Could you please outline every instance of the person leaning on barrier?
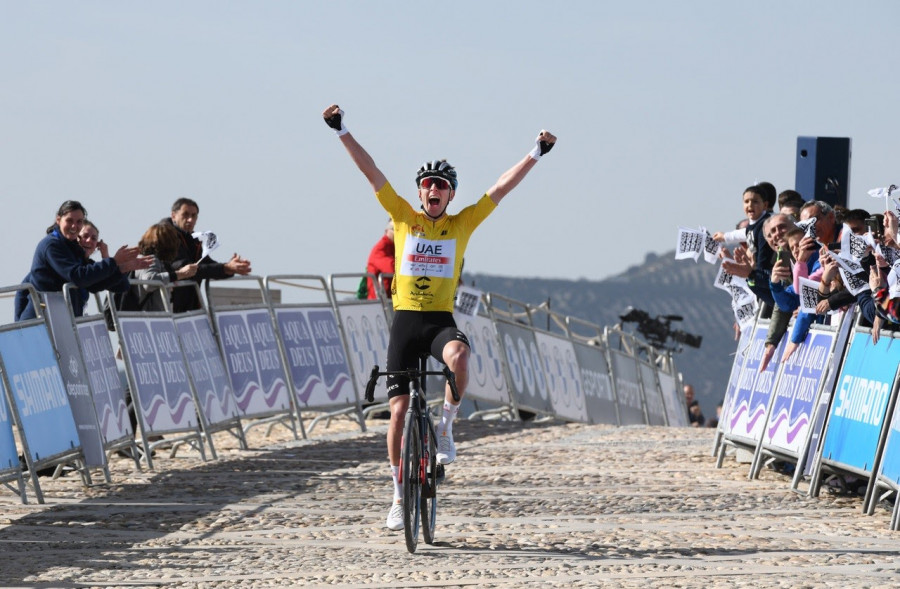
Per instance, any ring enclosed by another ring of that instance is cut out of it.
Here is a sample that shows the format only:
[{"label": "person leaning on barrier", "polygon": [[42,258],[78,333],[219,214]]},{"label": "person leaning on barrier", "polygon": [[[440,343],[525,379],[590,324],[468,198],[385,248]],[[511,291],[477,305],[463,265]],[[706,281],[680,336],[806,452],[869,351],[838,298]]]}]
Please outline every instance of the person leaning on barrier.
[{"label": "person leaning on barrier", "polygon": [[[470,349],[466,336],[457,328],[453,318],[453,305],[465,249],[472,232],[523,179],[556,142],[556,137],[546,131],[541,131],[531,152],[503,174],[478,202],[453,215],[447,214],[447,208],[455,196],[458,182],[456,169],[443,159],[427,162],[418,171],[415,178],[420,208],[417,212],[408,202],[399,196],[370,156],[347,130],[343,118],[343,111],[336,105],[331,105],[322,113],[326,124],[334,129],[351,158],[370,183],[378,200],[394,221],[396,249],[404,255],[393,278],[392,298],[395,311],[389,338],[387,364],[388,371],[416,369],[420,352],[428,352],[455,372],[460,399],[464,394],[468,378],[467,367]],[[391,413],[387,442],[394,486],[394,499],[385,524],[390,530],[402,529],[402,495],[398,477],[403,421],[409,403],[407,379],[388,377],[387,387]],[[437,428],[438,448],[437,461],[442,464],[452,463],[457,455],[452,436],[452,423],[459,409],[447,386],[441,420]]]},{"label": "person leaning on barrier", "polygon": [[[193,263],[182,266],[176,270],[172,264],[178,251],[179,239],[176,228],[172,224],[160,222],[151,226],[146,230],[138,244],[142,255],[153,256],[155,261],[149,268],[138,270],[133,273],[136,280],[159,281],[166,284],[180,280],[186,280],[191,278],[197,273],[198,263]],[[159,295],[154,295],[155,288],[144,285],[136,285],[142,310],[147,311],[164,311],[165,307]]]},{"label": "person leaning on barrier", "polygon": [[[30,271],[23,281],[32,285],[39,292],[61,292],[64,285],[70,283],[93,292],[108,290],[116,292],[127,290],[129,286],[127,274],[132,270],[147,267],[152,263],[152,259],[139,257],[139,250],[135,247],[122,246],[113,257],[108,257],[96,262],[89,262],[82,247],[78,243],[79,234],[84,226],[86,211],[79,201],[70,200],[64,202],[57,211],[54,224],[47,229],[47,234],[36,247]],[[35,318],[36,314],[31,297],[23,290],[18,290],[15,299],[15,322]],[[83,314],[85,301],[82,296],[72,297],[73,311],[76,317]]]},{"label": "person leaning on barrier", "polygon": [[[199,206],[194,200],[182,197],[176,200],[173,204],[169,218],[165,218],[160,222],[172,225],[177,230],[178,248],[172,266],[175,270],[191,264],[197,264],[197,268],[191,279],[199,284],[206,279],[226,279],[236,275],[248,275],[252,270],[250,261],[234,253],[227,263],[219,263],[208,256],[202,257],[202,243],[192,236],[199,213]],[[189,286],[173,288],[172,300],[174,313],[202,308],[195,288]]]},{"label": "person leaning on barrier", "polygon": [[[750,186],[741,194],[744,211],[750,222],[746,230],[747,249],[739,246],[734,249],[733,261],[726,259],[732,256],[728,249],[723,247],[721,254],[723,258],[722,267],[727,273],[747,279],[748,286],[761,302],[771,307],[774,303],[768,284],[771,265],[772,251],[764,237],[764,223],[771,215],[770,207],[775,203],[769,201],[769,192],[758,186]],[[724,233],[716,233],[712,237],[719,242],[725,241]]]},{"label": "person leaning on barrier", "polygon": [[[367,273],[376,276],[394,273],[395,260],[394,227],[392,219],[388,219],[384,234],[373,247],[368,257],[366,269]],[[367,299],[376,299],[377,295],[374,281],[367,277]],[[382,283],[385,293],[391,294],[391,279],[383,278]]]},{"label": "person leaning on barrier", "polygon": [[[765,350],[760,366],[760,371],[764,370],[773,356],[776,349],[787,330],[793,312],[783,311],[775,304],[772,309],[769,325],[765,342]],[[782,213],[771,215],[764,223],[763,228],[764,237],[772,252],[784,251],[786,247],[786,236],[797,227],[789,215]],[[772,253],[772,263],[773,267],[777,253]]]}]

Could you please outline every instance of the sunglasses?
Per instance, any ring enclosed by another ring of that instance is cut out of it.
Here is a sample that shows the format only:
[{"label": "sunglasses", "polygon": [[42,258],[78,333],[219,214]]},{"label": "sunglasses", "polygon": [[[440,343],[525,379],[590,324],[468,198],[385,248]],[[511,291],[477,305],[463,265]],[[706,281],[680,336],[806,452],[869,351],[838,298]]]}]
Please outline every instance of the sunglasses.
[{"label": "sunglasses", "polygon": [[439,190],[444,190],[450,188],[450,184],[448,181],[441,178],[433,177],[426,177],[421,180],[420,187],[426,189],[430,189],[433,185]]}]

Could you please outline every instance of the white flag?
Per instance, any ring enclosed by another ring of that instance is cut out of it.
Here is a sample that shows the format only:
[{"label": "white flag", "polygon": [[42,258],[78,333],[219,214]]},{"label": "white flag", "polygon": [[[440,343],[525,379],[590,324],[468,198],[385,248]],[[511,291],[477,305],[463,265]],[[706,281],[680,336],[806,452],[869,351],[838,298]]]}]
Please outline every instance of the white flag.
[{"label": "white flag", "polygon": [[206,257],[220,245],[214,232],[196,232],[192,234],[192,237],[199,240],[202,245],[202,252],[200,260],[202,260]]}]

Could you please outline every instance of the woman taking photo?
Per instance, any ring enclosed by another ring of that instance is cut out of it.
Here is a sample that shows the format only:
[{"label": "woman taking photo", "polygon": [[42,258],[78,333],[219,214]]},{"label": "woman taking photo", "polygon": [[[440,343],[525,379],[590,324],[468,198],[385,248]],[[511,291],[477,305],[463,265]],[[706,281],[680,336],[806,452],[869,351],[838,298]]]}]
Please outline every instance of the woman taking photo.
[{"label": "woman taking photo", "polygon": [[[127,289],[129,285],[127,273],[134,270],[148,267],[153,262],[152,258],[140,258],[138,248],[123,246],[112,256],[90,264],[78,242],[79,234],[85,223],[86,211],[78,201],[69,200],[63,203],[57,212],[54,225],[48,228],[46,236],[39,243],[35,251],[30,271],[23,282],[32,284],[38,292],[61,292],[64,285],[70,283],[93,292],[108,290],[118,292]],[[15,322],[37,317],[32,300],[27,291],[21,290],[16,293]],[[74,315],[79,316],[83,315],[84,302],[81,297],[72,297]]]}]

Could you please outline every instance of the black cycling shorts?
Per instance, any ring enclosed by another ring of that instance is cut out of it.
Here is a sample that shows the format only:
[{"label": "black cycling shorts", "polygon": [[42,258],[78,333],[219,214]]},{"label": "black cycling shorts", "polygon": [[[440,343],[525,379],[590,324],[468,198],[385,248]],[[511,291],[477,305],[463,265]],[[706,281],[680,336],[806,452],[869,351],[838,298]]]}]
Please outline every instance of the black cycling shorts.
[{"label": "black cycling shorts", "polygon": [[[457,327],[452,313],[440,311],[421,312],[417,311],[395,311],[391,327],[387,356],[387,371],[418,369],[419,356],[423,353],[428,353],[443,364],[443,349],[450,341],[460,341],[469,346],[468,338]],[[388,398],[409,394],[409,379],[401,376],[387,376],[386,381]]]}]

